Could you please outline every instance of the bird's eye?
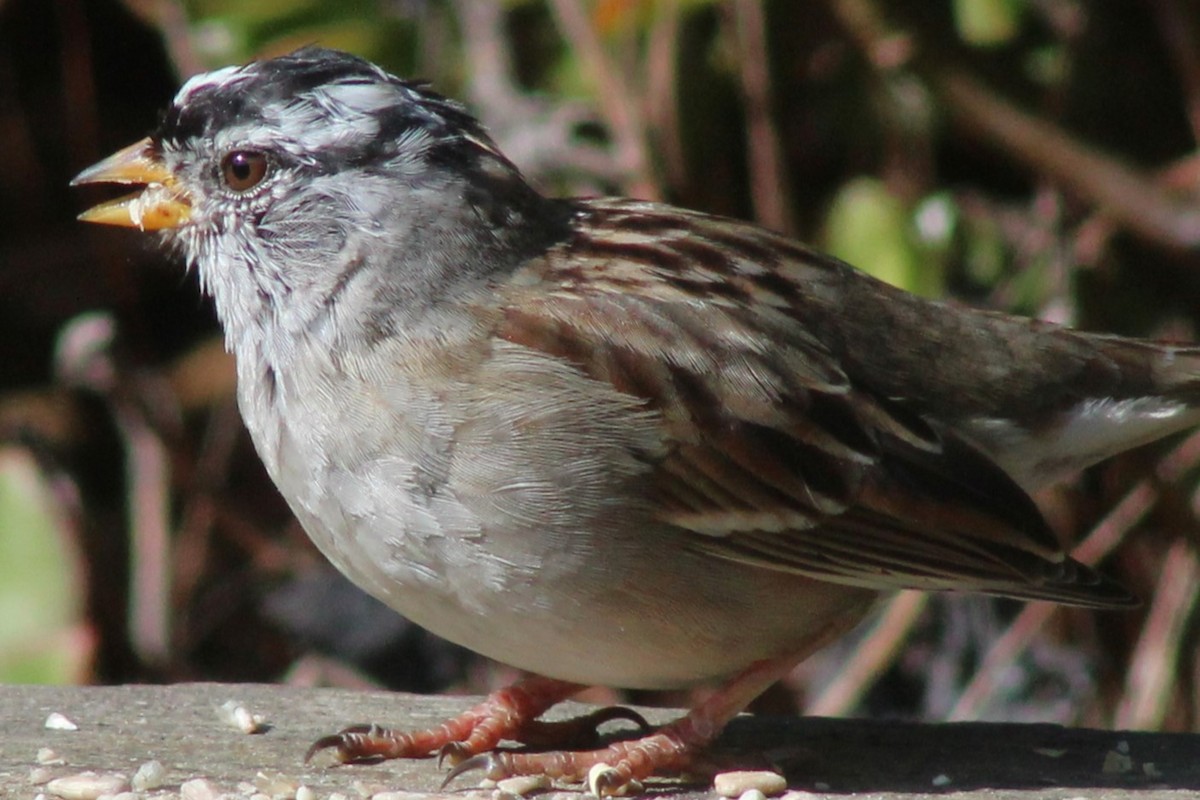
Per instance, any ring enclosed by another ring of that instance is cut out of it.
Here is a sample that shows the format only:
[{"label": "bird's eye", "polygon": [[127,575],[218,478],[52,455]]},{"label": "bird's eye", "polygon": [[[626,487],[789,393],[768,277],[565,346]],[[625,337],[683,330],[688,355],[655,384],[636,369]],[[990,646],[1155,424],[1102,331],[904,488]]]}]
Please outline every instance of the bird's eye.
[{"label": "bird's eye", "polygon": [[268,168],[268,159],[263,153],[255,151],[240,150],[231,152],[224,157],[221,167],[223,180],[230,189],[236,192],[244,192],[259,184],[267,174]]}]

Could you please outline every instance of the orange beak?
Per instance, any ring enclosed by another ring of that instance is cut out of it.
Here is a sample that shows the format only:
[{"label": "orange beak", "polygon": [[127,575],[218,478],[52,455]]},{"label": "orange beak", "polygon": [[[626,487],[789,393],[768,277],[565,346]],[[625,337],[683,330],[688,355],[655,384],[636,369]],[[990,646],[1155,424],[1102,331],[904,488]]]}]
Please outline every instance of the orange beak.
[{"label": "orange beak", "polygon": [[143,189],[133,194],[96,205],[78,216],[81,221],[137,228],[146,231],[175,228],[187,221],[191,210],[190,199],[166,167],[150,139],[146,138],[118,152],[83,171],[70,182],[72,186],[101,183],[143,185]]}]

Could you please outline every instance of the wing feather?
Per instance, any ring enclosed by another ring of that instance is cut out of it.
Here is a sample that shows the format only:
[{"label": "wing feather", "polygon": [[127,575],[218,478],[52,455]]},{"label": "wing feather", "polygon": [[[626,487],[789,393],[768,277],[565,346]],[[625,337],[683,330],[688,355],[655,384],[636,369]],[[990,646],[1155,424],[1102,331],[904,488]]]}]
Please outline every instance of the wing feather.
[{"label": "wing feather", "polygon": [[995,462],[946,425],[921,413],[915,399],[880,396],[862,376],[848,374],[824,339],[837,332],[808,330],[802,315],[805,291],[823,291],[838,263],[816,258],[757,229],[699,216],[673,217],[657,230],[646,220],[647,205],[594,204],[592,227],[618,230],[623,212],[638,217],[635,247],[613,246],[610,236],[589,235],[586,225],[570,244],[527,267],[528,276],[511,290],[497,334],[503,338],[570,361],[587,374],[641,399],[663,418],[668,448],[646,485],[662,520],[694,534],[690,546],[713,557],[844,584],[880,589],[966,590],[1092,606],[1121,606],[1133,602],[1121,588],[1066,556],[1030,497]]}]

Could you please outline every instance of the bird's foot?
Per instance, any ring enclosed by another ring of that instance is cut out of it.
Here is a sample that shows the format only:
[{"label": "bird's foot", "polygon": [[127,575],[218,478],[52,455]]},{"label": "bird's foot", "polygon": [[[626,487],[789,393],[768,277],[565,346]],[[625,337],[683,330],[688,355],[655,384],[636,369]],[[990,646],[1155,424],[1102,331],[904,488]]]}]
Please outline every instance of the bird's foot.
[{"label": "bird's foot", "polygon": [[532,720],[526,722],[511,738],[532,749],[578,749],[583,750],[598,747],[601,740],[600,728],[607,723],[620,720],[633,723],[643,735],[652,732],[652,726],[641,714],[632,709],[620,706],[600,707],[587,714],[569,719],[552,721]]},{"label": "bird's foot", "polygon": [[456,778],[469,772],[480,771],[484,777],[495,780],[521,775],[544,775],[549,778],[575,782],[585,782],[589,792],[602,798],[640,793],[644,779],[654,776],[669,776],[706,771],[697,754],[708,742],[689,734],[691,728],[677,723],[637,739],[616,742],[602,748],[588,751],[558,751],[531,753],[507,751],[494,751],[477,754],[457,764],[447,775],[443,788]]},{"label": "bird's foot", "polygon": [[[589,790],[602,798],[637,793],[642,781],[652,776],[712,774],[714,766],[702,756],[724,725],[755,697],[792,667],[799,657],[791,655],[757,661],[729,680],[683,717],[653,732],[638,713],[622,708],[603,708],[576,719],[549,723],[536,719],[549,708],[583,688],[579,685],[535,676],[488,696],[480,705],[430,730],[404,733],[373,726],[357,726],[320,740],[311,747],[306,760],[321,750],[332,750],[339,762],[437,756],[452,765],[444,785],[469,772],[480,771],[491,780],[530,774],[586,783]],[[615,719],[634,721],[642,730],[642,735],[595,749],[563,750],[563,746],[594,746],[598,726]],[[544,752],[495,750],[503,739],[551,749]],[[839,621],[827,629],[829,635],[845,626]],[[813,638],[814,646],[825,643],[825,636]]]},{"label": "bird's foot", "polygon": [[[495,780],[521,775],[544,775],[549,778],[586,783],[590,792],[601,797],[638,794],[642,781],[653,776],[708,775],[716,772],[716,766],[703,755],[725,724],[768,686],[788,671],[796,662],[796,656],[784,656],[753,663],[680,718],[652,733],[646,733],[639,738],[615,742],[599,749],[580,751],[520,752],[479,750],[453,767],[442,787],[467,772],[480,771],[485,777]],[[827,636],[844,627],[841,620],[828,628]],[[825,643],[825,637],[814,637],[814,646]]]},{"label": "bird's foot", "polygon": [[537,677],[532,677],[512,686],[495,692],[474,708],[431,729],[405,732],[368,724],[352,726],[318,740],[307,750],[306,762],[320,751],[332,751],[335,759],[341,763],[434,756],[454,766],[479,754],[491,751],[503,740],[512,740],[535,748],[594,747],[598,740],[598,728],[609,721],[626,720],[635,723],[645,734],[651,728],[642,716],[633,710],[617,707],[602,708],[576,719],[548,722],[537,719],[545,710],[579,690],[579,685]]}]

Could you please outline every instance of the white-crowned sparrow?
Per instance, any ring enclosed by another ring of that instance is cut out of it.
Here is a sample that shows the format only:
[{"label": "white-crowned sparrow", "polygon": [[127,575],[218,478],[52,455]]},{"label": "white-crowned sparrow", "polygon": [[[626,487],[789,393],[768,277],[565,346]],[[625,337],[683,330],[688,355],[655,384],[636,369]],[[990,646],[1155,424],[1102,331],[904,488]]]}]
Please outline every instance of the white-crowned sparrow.
[{"label": "white-crowned sparrow", "polygon": [[[318,547],[358,585],[416,622],[457,643],[537,674],[438,729],[412,734],[360,727],[320,741],[345,759],[446,754],[497,776],[530,771],[577,779],[598,763],[607,764],[594,787],[609,793],[649,774],[682,770],[728,719],[808,653],[861,618],[881,594],[900,588],[971,591],[1100,607],[1129,605],[1125,591],[1065,555],[1026,492],[1062,474],[1196,423],[1200,390],[1200,350],[1071,331],[1028,320],[928,302],[875,281],[841,262],[750,224],[641,201],[547,199],[532,189],[462,106],[350,55],[311,47],[288,56],[199,75],[183,85],[155,134],[83,172],[75,181],[143,184],[141,193],[86,211],[82,219],[160,231],[197,268],[237,357],[241,413],[271,476]],[[584,684],[653,688],[703,682],[725,682],[713,698],[658,732],[598,750],[533,754],[492,751],[499,741],[568,731],[532,720]]]}]

